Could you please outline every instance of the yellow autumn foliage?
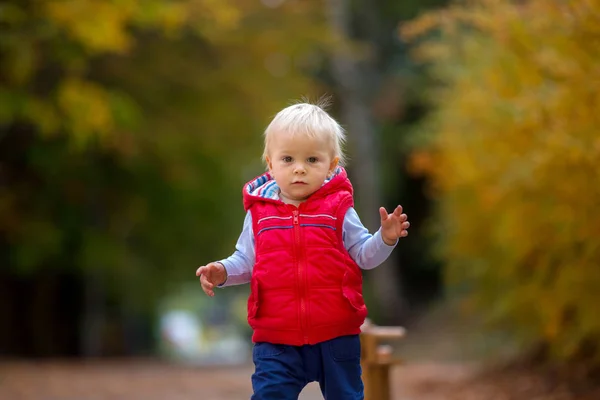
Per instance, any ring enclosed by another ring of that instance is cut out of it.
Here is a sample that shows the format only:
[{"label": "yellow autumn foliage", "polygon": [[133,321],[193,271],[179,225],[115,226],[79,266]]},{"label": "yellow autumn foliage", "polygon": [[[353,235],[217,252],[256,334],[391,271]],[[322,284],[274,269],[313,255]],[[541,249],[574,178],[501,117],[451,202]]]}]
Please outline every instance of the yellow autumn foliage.
[{"label": "yellow autumn foliage", "polygon": [[596,309],[600,299],[600,115],[600,0],[565,1],[561,0],[531,1],[479,0],[455,3],[446,9],[423,15],[400,30],[404,39],[415,44],[414,57],[428,65],[438,84],[431,94],[434,109],[422,128],[428,143],[415,150],[411,165],[412,172],[429,176],[439,207],[440,253],[446,262],[448,285],[468,289],[468,302],[492,321],[510,330],[527,343],[547,343],[552,355],[562,360],[586,358],[592,362],[600,361],[600,321]]},{"label": "yellow autumn foliage", "polygon": [[[249,14],[265,8],[260,4],[249,5],[238,0],[190,0],[177,2],[162,0],[122,0],[116,1],[94,0],[41,0],[32,4],[20,2],[8,2],[2,5],[0,20],[5,29],[0,40],[0,51],[4,61],[0,69],[2,80],[0,84],[0,124],[9,125],[15,121],[28,121],[44,135],[67,134],[80,144],[94,139],[109,140],[117,124],[114,109],[128,106],[132,114],[134,106],[121,93],[117,93],[90,78],[94,63],[103,57],[112,56],[126,57],[132,53],[142,33],[154,32],[159,37],[176,38],[190,32],[219,49],[229,37],[248,32],[238,28],[244,12]],[[58,82],[58,87],[50,87],[50,82]],[[37,83],[46,80],[43,85]]]}]

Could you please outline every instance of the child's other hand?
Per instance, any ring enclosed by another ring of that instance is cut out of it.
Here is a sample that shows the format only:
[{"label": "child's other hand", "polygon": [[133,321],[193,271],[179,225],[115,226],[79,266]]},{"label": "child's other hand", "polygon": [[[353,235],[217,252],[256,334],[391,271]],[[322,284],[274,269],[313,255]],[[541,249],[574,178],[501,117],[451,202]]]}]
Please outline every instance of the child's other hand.
[{"label": "child's other hand", "polygon": [[215,294],[213,288],[225,282],[227,277],[226,271],[224,267],[221,263],[217,262],[213,262],[203,266],[199,267],[196,272],[196,276],[200,276],[200,283],[203,290],[207,295],[213,297]]},{"label": "child's other hand", "polygon": [[395,244],[398,238],[407,236],[410,224],[407,220],[407,215],[402,213],[402,206],[398,205],[392,214],[388,214],[384,207],[380,207],[379,211],[381,218],[381,232],[383,241],[387,244],[391,246]]}]

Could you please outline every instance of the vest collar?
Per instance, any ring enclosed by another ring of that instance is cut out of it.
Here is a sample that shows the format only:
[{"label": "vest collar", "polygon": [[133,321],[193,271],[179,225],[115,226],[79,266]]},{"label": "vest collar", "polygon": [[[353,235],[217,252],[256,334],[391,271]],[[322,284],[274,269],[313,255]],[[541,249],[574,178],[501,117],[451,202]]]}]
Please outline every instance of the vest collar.
[{"label": "vest collar", "polygon": [[[279,194],[280,190],[275,180],[268,171],[247,183],[244,188],[244,205],[247,210],[254,201],[270,201],[279,202],[280,198]],[[322,197],[331,191],[335,191],[339,189],[339,185],[343,182],[347,182],[349,186],[346,170],[342,167],[337,167],[332,176],[326,179],[321,188],[310,197]],[[352,190],[350,185],[350,192]]]}]

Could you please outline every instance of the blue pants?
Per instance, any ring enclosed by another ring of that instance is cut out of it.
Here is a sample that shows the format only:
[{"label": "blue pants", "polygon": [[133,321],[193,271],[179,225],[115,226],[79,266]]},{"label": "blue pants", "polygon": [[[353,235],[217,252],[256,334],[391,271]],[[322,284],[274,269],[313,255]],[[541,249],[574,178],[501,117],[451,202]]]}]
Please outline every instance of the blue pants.
[{"label": "blue pants", "polygon": [[250,400],[297,400],[300,393],[307,384],[314,381],[318,381],[325,400],[364,400],[364,389],[361,377],[360,354],[360,340],[358,335],[340,337],[314,345],[294,346],[265,343],[255,343],[253,350],[253,359],[255,366],[255,371],[252,377],[252,384],[254,393]]}]

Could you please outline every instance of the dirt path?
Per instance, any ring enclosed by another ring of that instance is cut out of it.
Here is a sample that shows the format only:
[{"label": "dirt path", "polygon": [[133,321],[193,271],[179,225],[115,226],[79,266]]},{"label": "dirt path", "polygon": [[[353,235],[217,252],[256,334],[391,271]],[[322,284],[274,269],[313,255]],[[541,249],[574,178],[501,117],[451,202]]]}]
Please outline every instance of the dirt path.
[{"label": "dirt path", "polygon": [[[227,400],[248,399],[251,392],[249,379],[252,372],[251,366],[227,368],[186,367],[145,360],[124,360],[120,361],[76,362],[0,362],[0,399],[13,400],[88,400],[111,399]],[[590,400],[600,398],[600,394],[578,397],[568,393],[564,388],[556,387],[533,376],[509,373],[483,377],[479,376],[475,367],[467,364],[437,363],[416,363],[396,368],[393,372],[393,400]],[[300,400],[313,400],[322,399],[316,384],[310,384],[302,394]]]},{"label": "dirt path", "polygon": [[[117,399],[221,400],[248,399],[251,392],[250,381],[252,366],[226,368],[186,367],[145,360],[123,361],[73,362],[10,362],[0,363],[0,399],[76,400]],[[394,372],[394,399],[401,400],[420,399],[424,400],[444,399],[445,393],[452,392],[452,387],[469,377],[470,371],[462,366],[425,364],[397,368]],[[300,400],[316,400],[322,397],[316,384],[310,384],[302,393]]]},{"label": "dirt path", "polygon": [[[406,362],[392,370],[392,400],[600,400],[600,383],[593,392],[587,387],[585,393],[571,393],[563,384],[530,371],[500,370],[484,373],[472,360],[481,361],[487,357],[498,355],[493,349],[511,349],[507,342],[476,329],[469,320],[462,320],[452,309],[440,308],[430,312],[416,324],[410,327],[408,336],[399,344],[396,351]],[[105,399],[184,400],[228,400],[249,399],[251,392],[250,377],[252,373],[252,365],[230,368],[193,367],[169,364],[153,360],[121,360],[86,362],[76,361],[0,361],[0,400],[96,400]],[[310,384],[301,395],[300,400],[321,400],[322,396],[316,384]]]}]

